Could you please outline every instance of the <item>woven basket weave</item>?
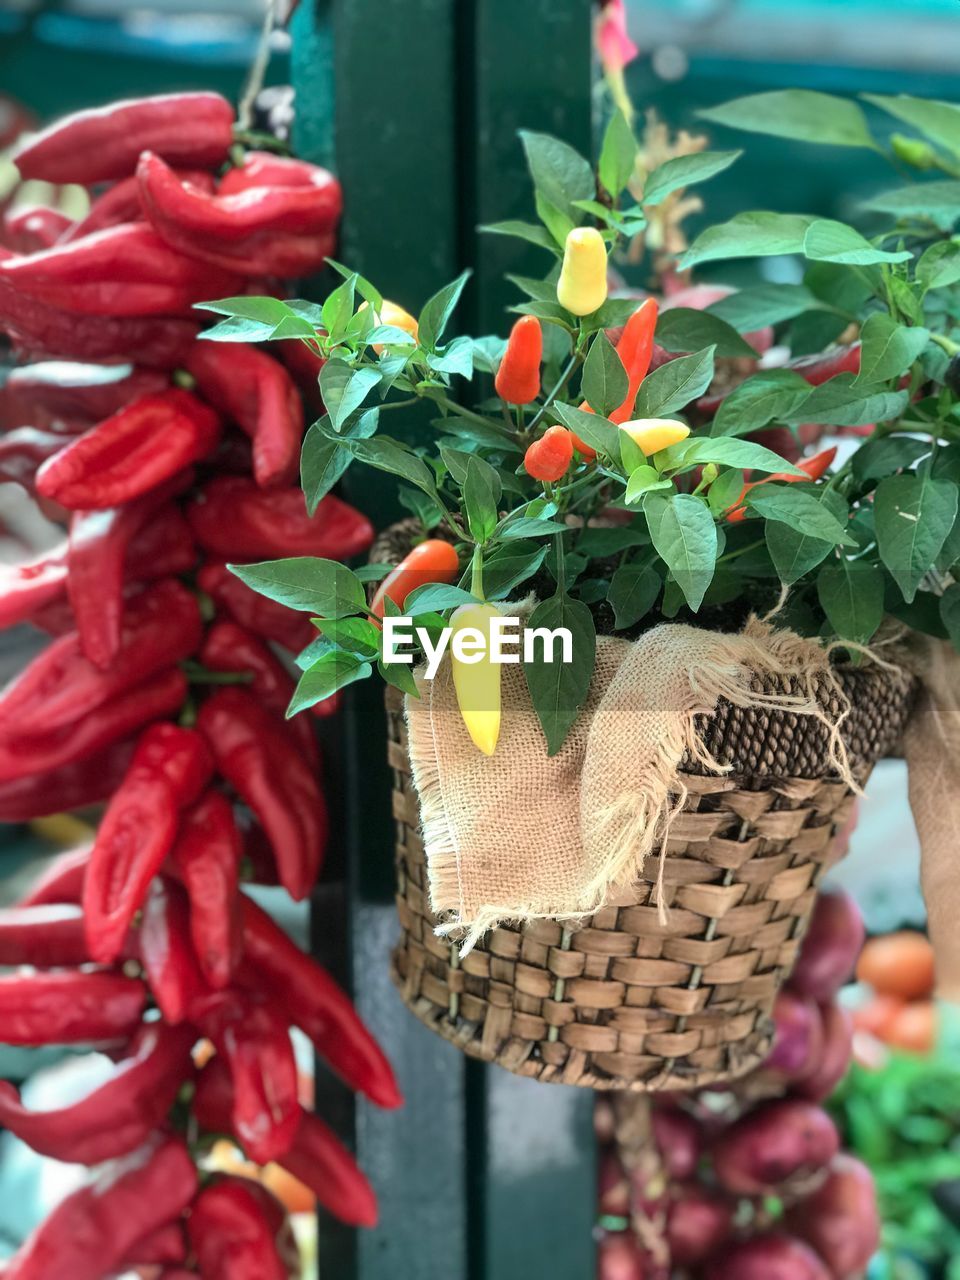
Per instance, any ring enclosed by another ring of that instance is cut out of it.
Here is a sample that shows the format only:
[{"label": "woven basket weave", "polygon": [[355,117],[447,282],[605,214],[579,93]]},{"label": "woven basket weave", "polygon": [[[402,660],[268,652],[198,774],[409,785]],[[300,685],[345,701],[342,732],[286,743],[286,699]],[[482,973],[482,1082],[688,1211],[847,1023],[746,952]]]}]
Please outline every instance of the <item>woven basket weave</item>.
[{"label": "woven basket weave", "polygon": [[[665,867],[667,925],[660,925],[654,899],[659,857],[651,856],[635,884],[581,925],[545,920],[495,928],[461,962],[456,945],[434,934],[439,921],[430,910],[418,801],[411,777],[401,694],[390,688],[386,696],[390,763],[393,770],[400,939],[393,956],[393,976],[408,1007],[420,1020],[471,1056],[540,1080],[603,1089],[646,1091],[691,1089],[731,1080],[757,1067],[771,1048],[770,1014],[777,992],[794,964],[821,878],[835,859],[834,836],[850,815],[853,795],[841,780],[826,775],[827,741],[822,725],[792,714],[744,711],[725,703],[700,727],[715,755],[733,771],[720,777],[684,770],[688,801],[670,829]],[[868,666],[838,673],[852,707],[843,732],[854,775],[864,783],[876,761],[895,747],[913,703],[914,682],[907,676]]]}]

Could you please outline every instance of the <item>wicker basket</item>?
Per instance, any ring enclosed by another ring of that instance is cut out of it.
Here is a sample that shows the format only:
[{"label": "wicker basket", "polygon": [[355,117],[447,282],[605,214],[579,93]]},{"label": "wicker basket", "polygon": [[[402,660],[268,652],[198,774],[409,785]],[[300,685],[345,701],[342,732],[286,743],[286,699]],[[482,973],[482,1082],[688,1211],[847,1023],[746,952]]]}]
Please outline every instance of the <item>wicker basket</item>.
[{"label": "wicker basket", "polygon": [[[411,778],[401,695],[387,690],[389,760],[393,770],[400,939],[393,956],[393,975],[406,1004],[421,1021],[469,1055],[539,1080],[602,1089],[645,1091],[691,1089],[732,1080],[757,1066],[770,1050],[772,1002],[797,957],[819,882],[836,857],[833,838],[850,814],[853,796],[842,781],[826,775],[827,739],[822,725],[797,715],[744,711],[725,703],[700,727],[716,757],[733,768],[721,777],[685,769],[688,800],[670,831],[664,872],[669,921],[662,927],[653,901],[659,858],[651,856],[635,884],[583,924],[568,928],[563,921],[544,920],[495,928],[461,962],[456,945],[437,936],[430,906],[417,796]],[[895,747],[913,702],[912,678],[870,666],[842,670],[840,678],[852,707],[843,732],[855,776],[863,783],[877,760]]]}]

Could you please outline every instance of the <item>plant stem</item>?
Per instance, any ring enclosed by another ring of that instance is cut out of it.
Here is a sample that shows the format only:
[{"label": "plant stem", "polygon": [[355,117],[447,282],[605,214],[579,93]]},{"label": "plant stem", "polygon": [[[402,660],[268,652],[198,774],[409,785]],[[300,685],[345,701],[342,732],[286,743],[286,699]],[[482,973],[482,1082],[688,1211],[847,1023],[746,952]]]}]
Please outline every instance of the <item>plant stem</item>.
[{"label": "plant stem", "polygon": [[474,548],[471,566],[471,593],[479,599],[484,600],[483,583],[483,578],[482,549],[480,545],[476,545]]},{"label": "plant stem", "polygon": [[960,351],[960,345],[943,335],[935,333],[930,333],[930,340],[935,343],[950,356],[957,355]]},{"label": "plant stem", "polygon": [[549,393],[545,401],[532,420],[527,431],[532,432],[539,424],[547,410],[563,389],[567,382],[584,358],[583,354],[578,345],[572,354],[553,389]]}]

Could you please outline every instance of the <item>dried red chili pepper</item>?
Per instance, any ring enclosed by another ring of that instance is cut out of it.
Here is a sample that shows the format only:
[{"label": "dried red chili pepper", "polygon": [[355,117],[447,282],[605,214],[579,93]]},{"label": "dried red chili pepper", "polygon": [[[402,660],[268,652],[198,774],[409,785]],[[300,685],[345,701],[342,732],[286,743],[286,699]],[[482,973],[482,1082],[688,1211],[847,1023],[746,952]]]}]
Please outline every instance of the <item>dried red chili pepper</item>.
[{"label": "dried red chili pepper", "polygon": [[[251,276],[295,277],[319,268],[334,249],[336,227],[342,208],[341,185],[325,169],[313,168],[312,184],[282,187],[274,183],[233,194],[211,196],[182,182],[171,168],[157,155],[143,154],[137,168],[143,209],[153,227],[171,247],[218,268]],[[225,296],[209,293],[208,297]]]},{"label": "dried red chili pepper", "polygon": [[[94,200],[88,214],[81,220],[75,223],[63,236],[61,242],[76,240],[112,226],[144,220],[144,214],[141,206],[137,176],[134,174],[117,182]],[[212,174],[202,170],[184,170],[177,173],[182,181],[188,182],[212,195],[216,188],[216,181]]]},{"label": "dried red chili pepper", "polygon": [[61,357],[84,361],[115,360],[134,360],[150,368],[171,369],[181,365],[198,331],[197,325],[185,319],[107,316],[94,317],[81,315],[62,306],[44,303],[21,292],[0,275],[0,330],[9,335],[20,358]]},{"label": "dried red chili pepper", "polygon": [[548,428],[541,437],[528,447],[524,456],[524,467],[528,474],[535,479],[548,483],[559,481],[564,476],[572,461],[574,446],[574,436],[565,427],[557,425]]},{"label": "dried red chili pepper", "polygon": [[313,186],[316,180],[315,166],[296,158],[281,156],[270,152],[251,150],[245,152],[242,162],[227,169],[218,184],[218,194],[223,195],[233,195],[246,190],[268,186],[284,188]]},{"label": "dried red chili pepper", "polygon": [[29,821],[55,813],[68,812],[101,802],[113,792],[125,773],[133,750],[132,741],[115,742],[104,749],[81,760],[47,771],[0,783],[0,822],[16,823]]},{"label": "dried red chili pepper", "polygon": [[[295,683],[280,661],[257,637],[234,622],[222,621],[215,623],[206,634],[200,654],[200,663],[210,670],[220,672],[250,673],[253,677],[248,687],[268,710],[283,718],[294,691]],[[296,716],[286,724],[299,741],[303,756],[314,769],[319,764],[319,751],[314,731],[308,717]]]},{"label": "dried red chili pepper", "polygon": [[106,668],[115,660],[120,649],[128,550],[131,540],[152,517],[190,482],[193,474],[188,471],[125,505],[109,509],[74,512],[69,525],[67,590],[84,655],[100,668]]},{"label": "dried red chili pepper", "polygon": [[295,385],[284,367],[269,355],[245,344],[197,341],[186,364],[187,372],[195,379],[199,393],[217,410],[237,423],[253,442],[253,467],[257,484],[264,488],[291,484],[297,479],[304,426],[303,406]]},{"label": "dried red chili pepper", "polygon": [[232,989],[228,991],[213,993],[195,1004],[190,1017],[214,1044],[229,1070],[233,1092],[231,1127],[250,1158],[261,1164],[277,1159],[290,1150],[299,1124],[300,1112],[297,1092],[298,1076],[296,1062],[285,1016],[276,1002]]},{"label": "dried red chili pepper", "polygon": [[3,238],[6,246],[18,253],[30,253],[50,247],[63,237],[74,224],[74,219],[61,210],[41,205],[24,205],[8,210],[3,217]]},{"label": "dried red chili pepper", "polygon": [[6,628],[30,619],[47,605],[61,598],[65,592],[67,575],[65,554],[52,554],[33,561],[19,564],[0,565],[0,628]]},{"label": "dried red chili pepper", "polygon": [[197,1170],[185,1144],[176,1138],[158,1137],[132,1155],[107,1166],[93,1181],[65,1198],[4,1266],[4,1280],[54,1280],[54,1276],[72,1280],[100,1280],[115,1273],[137,1244],[184,1211],[197,1192]]},{"label": "dried red chili pepper", "polygon": [[169,384],[169,378],[160,371],[121,365],[103,365],[64,361],[44,361],[11,369],[0,393],[0,427],[14,427],[28,424],[46,429],[60,430],[64,422],[70,423],[71,433],[78,424],[92,425],[111,415],[132,401],[165,390]]},{"label": "dried red chili pepper", "polygon": [[216,168],[225,161],[233,140],[234,113],[231,104],[218,94],[203,92],[162,95],[118,101],[104,107],[71,114],[26,140],[13,157],[22,178],[34,178],[57,184],[76,183],[83,185],[124,178],[133,173],[141,152],[150,149],[174,163],[189,167]]},{"label": "dried red chili pepper", "polygon": [[[309,1188],[322,1206],[340,1220],[351,1225],[373,1227],[377,1220],[377,1203],[375,1193],[352,1155],[323,1121],[301,1107],[299,1123],[291,1148],[276,1161]],[[193,1112],[201,1128],[216,1133],[232,1133],[232,1082],[225,1062],[217,1055],[208,1063],[200,1074],[193,1103]]]},{"label": "dried red chili pepper", "polygon": [[298,948],[288,935],[246,895],[242,895],[244,954],[241,981],[275,999],[282,999],[289,1017],[312,1041],[320,1054],[351,1088],[359,1091],[384,1108],[396,1108],[403,1102],[392,1068],[380,1047],[362,1022],[348,995],[343,991],[324,968]]},{"label": "dried red chili pepper", "polygon": [[139,1024],[145,1003],[146,989],[140,981],[115,974],[79,971],[0,974],[0,1023],[6,1045],[37,1046],[52,1044],[105,1043],[128,1038]]},{"label": "dried red chili pepper", "polygon": [[17,483],[29,493],[33,493],[36,472],[45,461],[61,451],[65,445],[64,436],[53,432],[46,432],[31,426],[23,426],[0,435],[0,482]]},{"label": "dried red chili pepper", "polygon": [[[210,596],[218,608],[230,615],[235,621],[256,634],[293,652],[298,652],[316,638],[316,630],[305,615],[264,597],[247,586],[222,564],[204,564],[197,573],[197,582],[200,589]],[[4,625],[3,620],[6,602],[0,589],[0,625]],[[31,586],[31,591],[39,596],[41,588]],[[3,567],[0,565],[0,588],[3,580]]]},{"label": "dried red chili pepper", "polygon": [[80,904],[83,882],[92,846],[92,841],[53,857],[17,904],[21,907],[27,907],[45,905]]},{"label": "dried red chili pepper", "polygon": [[164,1267],[159,1280],[169,1277],[196,1275],[179,1269],[179,1264],[187,1261],[188,1253],[185,1224],[182,1220],[176,1220],[158,1228],[133,1246],[129,1255],[122,1260],[118,1270],[124,1272],[140,1267]]},{"label": "dried red chili pepper", "polygon": [[139,399],[66,445],[65,449],[42,466],[35,479],[38,493],[71,509],[101,509],[121,505],[155,488],[205,456],[216,446],[221,424],[215,412],[185,390],[173,389]]},{"label": "dried red chili pepper", "polygon": [[177,508],[171,506],[157,513],[146,526],[135,534],[128,546],[126,560],[126,576],[130,584],[187,573],[195,567],[198,553],[194,540],[185,519]]},{"label": "dried red chili pepper", "polygon": [[242,852],[242,840],[231,805],[221,793],[210,790],[182,816],[178,836],[170,857],[171,870],[184,885],[189,901],[189,927],[195,954],[206,982],[215,989],[223,989],[228,985],[239,961],[243,945],[239,892],[239,875]]},{"label": "dried red chili pepper", "polygon": [[36,253],[0,261],[0,277],[19,292],[44,303],[87,315],[119,318],[179,315],[204,299],[236,295],[242,288],[242,278],[235,273],[185,256],[173,248],[148,225],[135,223],[111,227],[86,237]]},{"label": "dried red chili pepper", "polygon": [[[100,753],[114,743],[127,738],[136,730],[180,709],[187,694],[187,681],[181,670],[171,669],[146,680],[106,702],[74,724],[40,735],[26,735],[0,741],[0,784],[38,774],[48,773]],[[0,785],[0,798],[6,790]]]},{"label": "dried red chili pepper", "polygon": [[84,935],[82,911],[76,905],[64,905],[0,908],[0,965],[10,966],[27,965],[38,968],[80,966],[91,960]]},{"label": "dried red chili pepper", "polygon": [[188,1232],[204,1280],[289,1280],[300,1273],[299,1255],[284,1208],[263,1185],[250,1179],[219,1177],[203,1189],[194,1202],[188,1222]]},{"label": "dried red chili pepper", "polygon": [[84,885],[83,904],[91,953],[100,963],[108,963],[118,956],[126,934],[152,880],[173,847],[181,811],[196,801],[212,774],[212,761],[201,734],[169,723],[153,726],[141,737],[127,775],[111,801],[96,836]]},{"label": "dried red chili pepper", "polygon": [[0,1124],[39,1154],[63,1162],[94,1165],[126,1154],[142,1146],[164,1122],[182,1084],[194,1075],[191,1051],[197,1035],[192,1028],[172,1028],[159,1021],[143,1025],[132,1044],[130,1054],[121,1059],[113,1076],[78,1102],[49,1111],[32,1111],[24,1107],[14,1086],[0,1080]]},{"label": "dried red chili pepper", "polygon": [[837,447],[833,446],[795,464],[804,474],[799,476],[791,473],[775,473],[767,475],[761,480],[745,484],[736,502],[725,518],[730,522],[741,522],[746,518],[747,508],[743,504],[747,494],[754,488],[771,482],[794,483],[809,480],[816,480],[823,476],[832,464],[836,456]]},{"label": "dried red chili pepper", "polygon": [[319,872],[327,836],[327,811],[315,771],[301,756],[296,738],[249,692],[239,688],[226,688],[215,693],[200,707],[197,724],[209,743],[219,771],[251,809],[271,840],[283,885],[296,901],[308,897]]},{"label": "dried red chili pepper", "polygon": [[373,541],[373,526],[364,515],[332,495],[322,499],[313,517],[307,514],[302,491],[293,487],[263,492],[249,477],[223,476],[210,480],[187,509],[187,517],[198,543],[211,554],[238,561],[251,561],[263,558],[306,555],[343,559],[363,553]]},{"label": "dried red chili pepper", "polygon": [[507,403],[519,405],[529,404],[537,398],[541,389],[542,331],[540,322],[535,316],[522,316],[513,327],[495,378],[496,394]]},{"label": "dried red chili pepper", "polygon": [[158,877],[149,883],[142,906],[142,918],[137,934],[137,947],[148,985],[164,1019],[171,1025],[180,1024],[206,993],[207,989],[191,939],[189,902],[181,886],[164,877]]},{"label": "dried red chili pepper", "polygon": [[0,739],[35,736],[70,726],[118,695],[132,689],[149,677],[173,666],[197,650],[203,632],[200,613],[195,597],[179,583],[170,579],[143,592],[132,601],[124,622],[121,647],[110,670],[97,669],[83,654],[78,633],[69,633],[48,646],[0,693]]}]

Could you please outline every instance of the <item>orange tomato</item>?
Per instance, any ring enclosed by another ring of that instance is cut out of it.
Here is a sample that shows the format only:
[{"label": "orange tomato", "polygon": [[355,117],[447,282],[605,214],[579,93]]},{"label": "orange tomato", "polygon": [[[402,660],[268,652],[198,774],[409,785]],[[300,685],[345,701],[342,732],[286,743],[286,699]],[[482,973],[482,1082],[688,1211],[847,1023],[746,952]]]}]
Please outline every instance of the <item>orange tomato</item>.
[{"label": "orange tomato", "polygon": [[903,931],[870,939],[861,953],[856,972],[858,979],[873,987],[879,994],[895,996],[908,1000],[926,998],[932,994],[934,983],[934,959],[931,944],[923,934],[911,931]]},{"label": "orange tomato", "polygon": [[915,1001],[907,1004],[897,1013],[888,1027],[885,1039],[887,1044],[893,1047],[920,1054],[927,1054],[933,1051],[937,1036],[937,1017],[935,1007],[931,1001]]}]

